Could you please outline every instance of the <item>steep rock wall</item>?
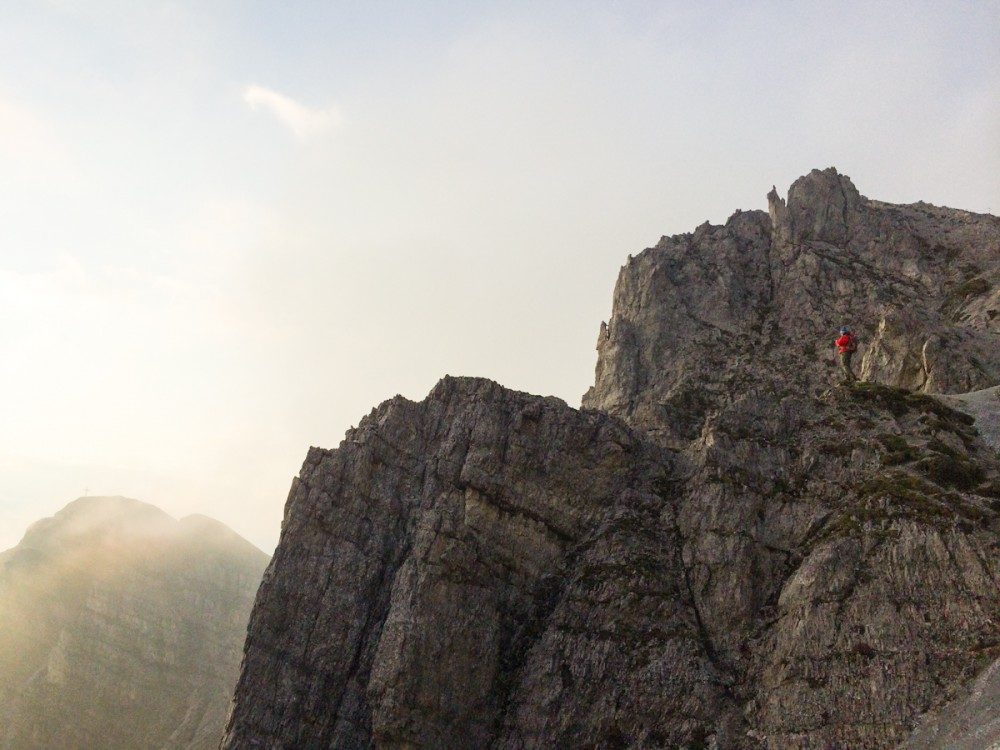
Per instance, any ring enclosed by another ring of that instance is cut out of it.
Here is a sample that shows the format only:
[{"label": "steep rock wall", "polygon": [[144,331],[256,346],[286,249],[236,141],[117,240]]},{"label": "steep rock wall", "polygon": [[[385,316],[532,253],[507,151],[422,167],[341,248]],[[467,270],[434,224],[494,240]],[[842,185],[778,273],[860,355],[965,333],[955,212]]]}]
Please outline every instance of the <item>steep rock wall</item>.
[{"label": "steep rock wall", "polygon": [[397,398],[376,409],[333,451],[312,449],[289,497],[281,543],[266,576],[254,611],[236,703],[224,747],[594,747],[618,737],[674,746],[717,732],[716,723],[734,709],[706,654],[679,557],[675,519],[666,511],[670,469],[662,453],[646,445],[617,420],[598,413],[574,411],[561,402],[508,391],[487,380],[445,378],[421,404]]}]

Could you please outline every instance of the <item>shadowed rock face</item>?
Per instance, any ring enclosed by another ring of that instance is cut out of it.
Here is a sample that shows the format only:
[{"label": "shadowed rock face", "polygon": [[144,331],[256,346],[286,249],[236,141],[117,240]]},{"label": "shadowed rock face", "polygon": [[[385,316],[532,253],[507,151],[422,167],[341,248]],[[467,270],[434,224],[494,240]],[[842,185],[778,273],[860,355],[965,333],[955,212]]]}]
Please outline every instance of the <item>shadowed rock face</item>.
[{"label": "shadowed rock face", "polygon": [[155,507],[129,499],[88,497],[75,501],[54,516],[33,525],[18,546],[0,555],[0,748],[216,748],[229,707],[229,696],[238,670],[239,652],[254,591],[268,557],[222,525],[199,515],[176,521]]},{"label": "shadowed rock face", "polygon": [[600,413],[580,413],[559,401],[512,392],[486,380],[445,378],[419,405],[398,397],[376,409],[334,452],[312,449],[288,500],[281,544],[261,586],[226,747],[467,747],[539,745],[558,740],[583,747],[617,735],[677,746],[703,734],[731,706],[705,652],[678,554],[676,522],[663,495],[671,470],[657,450],[652,452],[621,423]]},{"label": "shadowed rock face", "polygon": [[[1000,484],[996,452],[976,431],[974,417],[926,394],[996,386],[1000,369],[995,279],[1000,265],[1000,220],[922,204],[894,206],[863,198],[846,177],[831,169],[801,177],[783,201],[772,191],[769,212],[738,212],[723,226],[704,225],[632,257],[619,275],[611,321],[600,330],[596,379],[580,413],[554,400],[513,393],[487,381],[447,378],[419,405],[398,398],[373,411],[336,451],[312,450],[289,497],[281,541],[255,606],[225,747],[553,747],[890,748],[905,740],[920,716],[961,696],[970,679],[999,654]],[[846,322],[861,334],[860,368],[868,383],[839,386],[831,351],[836,329]]]}]

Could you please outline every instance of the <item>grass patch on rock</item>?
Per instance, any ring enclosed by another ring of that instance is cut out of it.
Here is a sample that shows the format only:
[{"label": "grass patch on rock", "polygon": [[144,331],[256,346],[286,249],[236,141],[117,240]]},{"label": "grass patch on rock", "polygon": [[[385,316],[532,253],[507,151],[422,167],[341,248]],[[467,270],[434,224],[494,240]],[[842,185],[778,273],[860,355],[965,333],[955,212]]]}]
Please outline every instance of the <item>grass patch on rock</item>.
[{"label": "grass patch on rock", "polygon": [[857,501],[848,506],[840,509],[828,522],[813,541],[813,545],[831,539],[866,536],[882,540],[893,539],[897,533],[892,527],[893,522],[907,520],[942,529],[958,525],[968,530],[981,524],[1000,509],[1000,505],[986,509],[970,501],[954,490],[947,490],[923,477],[895,469],[865,481],[857,487]]},{"label": "grass patch on rock", "polygon": [[953,409],[930,396],[872,382],[856,382],[847,387],[850,397],[857,403],[883,409],[898,417],[916,413],[931,414],[952,430],[972,425],[975,420],[971,416]]},{"label": "grass patch on rock", "polygon": [[919,450],[900,435],[888,434],[879,435],[877,440],[885,450],[881,463],[886,466],[892,466],[910,463],[919,459],[920,455]]},{"label": "grass patch on rock", "polygon": [[953,300],[959,303],[971,297],[980,296],[989,292],[991,288],[990,284],[985,278],[977,277],[968,280],[951,290],[949,296],[949,300]]},{"label": "grass patch on rock", "polygon": [[985,479],[985,473],[982,468],[970,461],[953,454],[937,453],[920,460],[915,466],[916,470],[929,479],[942,487],[951,487],[966,491],[971,490]]}]

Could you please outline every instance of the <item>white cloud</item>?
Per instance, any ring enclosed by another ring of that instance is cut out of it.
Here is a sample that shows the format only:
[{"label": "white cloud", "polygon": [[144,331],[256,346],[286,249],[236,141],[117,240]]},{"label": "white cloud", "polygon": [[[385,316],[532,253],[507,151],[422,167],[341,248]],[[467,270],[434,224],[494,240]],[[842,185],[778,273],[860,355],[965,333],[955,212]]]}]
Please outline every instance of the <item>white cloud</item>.
[{"label": "white cloud", "polygon": [[301,140],[329,131],[341,123],[342,119],[335,107],[320,109],[310,108],[276,91],[257,85],[249,85],[244,90],[243,99],[254,111],[265,110],[272,114]]}]

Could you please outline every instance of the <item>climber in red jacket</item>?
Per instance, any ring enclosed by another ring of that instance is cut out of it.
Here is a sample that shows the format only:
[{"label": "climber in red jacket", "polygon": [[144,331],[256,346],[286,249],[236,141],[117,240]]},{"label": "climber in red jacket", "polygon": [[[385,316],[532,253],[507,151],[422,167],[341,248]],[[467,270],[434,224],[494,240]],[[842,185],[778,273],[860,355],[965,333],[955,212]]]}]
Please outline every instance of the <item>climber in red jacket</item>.
[{"label": "climber in red jacket", "polygon": [[841,368],[844,373],[847,383],[855,382],[857,379],[851,367],[851,362],[854,352],[857,351],[857,342],[856,338],[849,327],[844,326],[840,328],[840,337],[836,339],[835,344],[839,353]]}]

